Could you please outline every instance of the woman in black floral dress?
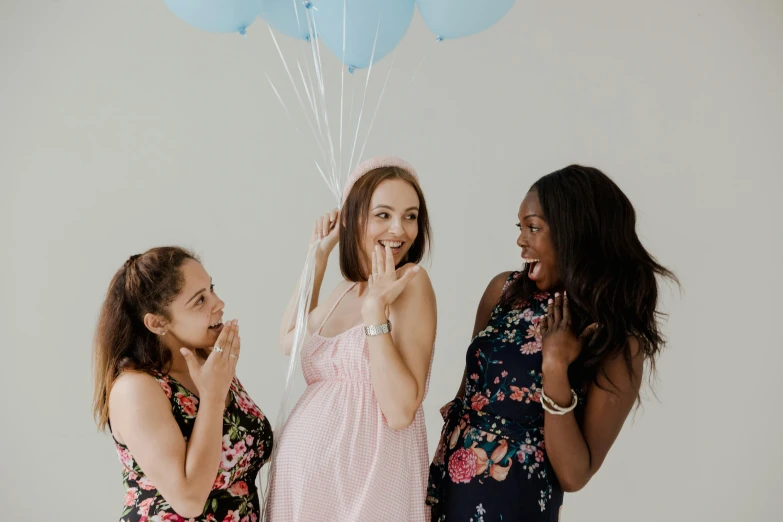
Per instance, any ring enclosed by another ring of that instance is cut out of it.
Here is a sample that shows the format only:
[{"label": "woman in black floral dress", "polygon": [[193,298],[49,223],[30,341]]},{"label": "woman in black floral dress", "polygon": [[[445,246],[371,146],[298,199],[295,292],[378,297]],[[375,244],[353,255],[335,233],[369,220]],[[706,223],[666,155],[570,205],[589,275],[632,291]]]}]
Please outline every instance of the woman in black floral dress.
[{"label": "woman in black floral dress", "polygon": [[194,255],[178,247],[162,247],[131,257],[113,278],[101,311],[95,346],[96,381],[94,411],[100,428],[110,427],[121,462],[126,493],[120,518],[121,522],[172,521],[259,522],[260,510],[255,478],[272,451],[272,427],[234,375],[241,348],[237,321],[222,322],[224,303],[215,295],[211,279]]},{"label": "woman in black floral dress", "polygon": [[519,244],[526,267],[523,271],[501,273],[491,281],[478,307],[473,341],[467,351],[465,374],[458,396],[441,410],[445,422],[430,472],[427,503],[432,507],[433,522],[557,522],[565,491],[579,491],[598,470],[638,397],[645,361],[651,369],[664,343],[658,324],[656,275],[676,279],[643,248],[635,232],[635,213],[629,200],[608,177],[596,169],[574,165],[545,176],[534,184],[519,207]]}]

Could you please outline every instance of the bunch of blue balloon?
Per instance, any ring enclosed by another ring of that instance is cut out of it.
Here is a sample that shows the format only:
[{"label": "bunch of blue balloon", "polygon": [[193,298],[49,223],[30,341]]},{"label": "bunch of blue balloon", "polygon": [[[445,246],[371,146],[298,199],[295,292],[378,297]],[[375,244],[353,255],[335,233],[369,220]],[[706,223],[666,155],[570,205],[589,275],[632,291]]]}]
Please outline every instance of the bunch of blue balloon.
[{"label": "bunch of blue balloon", "polygon": [[260,15],[273,29],[292,37],[307,40],[316,37],[351,69],[366,68],[394,50],[406,34],[413,18],[414,8],[418,8],[426,25],[440,41],[468,36],[489,28],[505,16],[516,0],[163,0],[172,12],[191,25],[203,30],[215,32],[238,32],[243,34],[248,26]]}]

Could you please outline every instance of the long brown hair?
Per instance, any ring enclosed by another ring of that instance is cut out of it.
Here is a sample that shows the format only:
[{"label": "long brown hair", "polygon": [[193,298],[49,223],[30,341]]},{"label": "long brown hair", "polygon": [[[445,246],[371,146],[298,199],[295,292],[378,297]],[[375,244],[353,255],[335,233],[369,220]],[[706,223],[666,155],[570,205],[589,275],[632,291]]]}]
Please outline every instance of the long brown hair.
[{"label": "long brown hair", "polygon": [[407,171],[397,167],[382,167],[370,171],[359,178],[351,189],[344,204],[340,221],[340,268],[343,276],[350,282],[367,281],[367,275],[362,268],[362,258],[361,239],[364,233],[369,214],[369,206],[372,196],[379,185],[388,179],[400,179],[409,183],[415,190],[419,200],[418,223],[418,234],[402,263],[420,263],[431,244],[431,228],[425,199],[417,178]]},{"label": "long brown hair", "polygon": [[93,414],[100,430],[105,430],[109,416],[108,400],[113,384],[123,370],[130,369],[152,373],[163,373],[172,358],[170,352],[159,342],[159,338],[144,325],[144,314],[151,313],[169,318],[167,308],[181,291],[184,284],[184,277],[180,269],[187,259],[198,260],[194,254],[180,247],[158,247],[141,254],[131,256],[116,273],[112,279],[102,306],[94,339],[94,389]]}]

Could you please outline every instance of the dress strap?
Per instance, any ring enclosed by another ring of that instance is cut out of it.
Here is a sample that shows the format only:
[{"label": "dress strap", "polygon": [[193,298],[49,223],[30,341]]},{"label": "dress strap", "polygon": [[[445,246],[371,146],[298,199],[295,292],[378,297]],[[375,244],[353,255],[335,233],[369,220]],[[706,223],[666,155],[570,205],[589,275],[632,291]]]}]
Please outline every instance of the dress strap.
[{"label": "dress strap", "polygon": [[320,325],[316,333],[317,335],[321,335],[321,332],[324,326],[333,314],[337,307],[345,296],[358,284],[354,282],[342,293],[333,305]]}]

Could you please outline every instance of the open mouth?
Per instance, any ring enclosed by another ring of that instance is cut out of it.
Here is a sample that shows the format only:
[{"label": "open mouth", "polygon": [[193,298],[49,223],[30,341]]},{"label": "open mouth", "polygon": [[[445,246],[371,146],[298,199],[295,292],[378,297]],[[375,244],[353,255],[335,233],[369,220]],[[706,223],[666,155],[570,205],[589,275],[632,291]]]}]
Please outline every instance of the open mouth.
[{"label": "open mouth", "polygon": [[541,269],[540,260],[535,258],[523,258],[524,263],[523,267],[523,271],[527,270],[527,274],[530,279],[534,281],[537,279],[540,274]]},{"label": "open mouth", "polygon": [[401,250],[405,243],[400,241],[394,241],[380,240],[379,243],[384,248],[388,246],[395,255]]},{"label": "open mouth", "polygon": [[224,324],[220,321],[213,324],[208,327],[209,330],[218,331],[222,329],[223,325]]}]

